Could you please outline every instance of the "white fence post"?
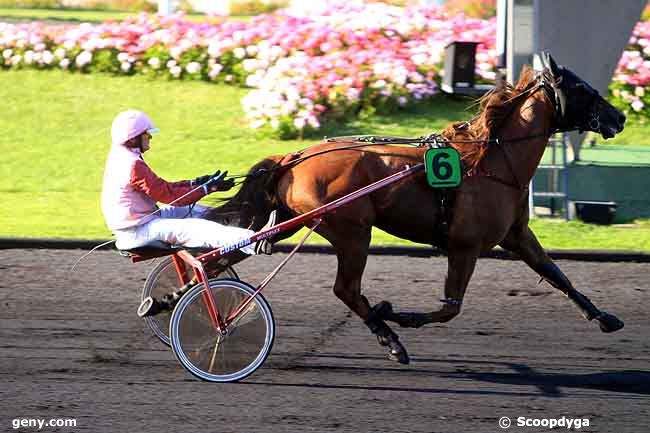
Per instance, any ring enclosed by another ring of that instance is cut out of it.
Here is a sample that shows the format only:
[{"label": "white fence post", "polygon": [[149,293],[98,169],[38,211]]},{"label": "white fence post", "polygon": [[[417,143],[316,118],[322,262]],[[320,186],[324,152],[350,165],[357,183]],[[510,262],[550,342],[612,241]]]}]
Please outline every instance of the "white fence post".
[{"label": "white fence post", "polygon": [[173,13],[174,11],[174,0],[158,0],[158,13],[161,15],[168,15]]}]

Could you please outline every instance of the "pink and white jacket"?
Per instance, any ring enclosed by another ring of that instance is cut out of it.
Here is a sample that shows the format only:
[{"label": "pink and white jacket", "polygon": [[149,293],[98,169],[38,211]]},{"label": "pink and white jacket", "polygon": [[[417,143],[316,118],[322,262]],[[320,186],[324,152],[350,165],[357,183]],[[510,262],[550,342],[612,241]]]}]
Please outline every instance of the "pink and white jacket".
[{"label": "pink and white jacket", "polygon": [[[107,160],[104,175],[102,195],[102,209],[108,228],[113,231],[127,229],[144,224],[159,216],[151,213],[158,209],[156,202],[160,202],[168,204],[191,191],[194,187],[190,181],[168,182],[156,175],[143,160],[140,148],[127,148],[119,144],[113,144]],[[203,198],[207,193],[206,188],[199,189],[180,200],[176,201],[173,205],[182,206],[189,205]]]}]

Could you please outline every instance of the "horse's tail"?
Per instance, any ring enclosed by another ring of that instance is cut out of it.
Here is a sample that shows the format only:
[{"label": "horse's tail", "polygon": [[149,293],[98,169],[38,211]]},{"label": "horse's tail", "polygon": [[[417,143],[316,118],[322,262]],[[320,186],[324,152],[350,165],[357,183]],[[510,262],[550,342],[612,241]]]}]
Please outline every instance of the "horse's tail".
[{"label": "horse's tail", "polygon": [[276,192],[277,177],[281,168],[282,155],[268,157],[254,165],[247,174],[238,192],[224,204],[213,211],[207,218],[231,225],[248,228],[257,231],[264,225],[270,212],[278,207],[279,203]]}]

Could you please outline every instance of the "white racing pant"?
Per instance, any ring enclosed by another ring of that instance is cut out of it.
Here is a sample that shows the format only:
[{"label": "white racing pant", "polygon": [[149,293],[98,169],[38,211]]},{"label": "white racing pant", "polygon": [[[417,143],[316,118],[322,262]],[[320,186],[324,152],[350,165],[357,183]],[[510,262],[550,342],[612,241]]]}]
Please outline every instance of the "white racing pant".
[{"label": "white racing pant", "polygon": [[[231,226],[227,226],[201,218],[209,208],[198,205],[192,206],[163,206],[157,214],[158,217],[144,224],[125,230],[115,231],[117,249],[123,250],[136,248],[159,241],[174,245],[183,246],[189,248],[210,248],[215,249],[227,244],[249,237],[255,233],[250,230]],[[255,242],[240,249],[247,254],[254,254]]]}]

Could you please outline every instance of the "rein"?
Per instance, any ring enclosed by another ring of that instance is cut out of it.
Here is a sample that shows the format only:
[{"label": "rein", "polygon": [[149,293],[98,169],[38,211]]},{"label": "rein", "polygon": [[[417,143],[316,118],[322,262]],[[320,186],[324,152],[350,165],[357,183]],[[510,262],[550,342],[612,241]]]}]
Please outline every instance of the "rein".
[{"label": "rein", "polygon": [[[486,145],[495,144],[504,154],[508,167],[514,178],[514,182],[509,181],[485,169],[473,169],[465,173],[464,177],[485,177],[520,191],[527,191],[528,186],[521,183],[516,174],[510,153],[505,145],[552,135],[557,132],[566,132],[578,129],[574,128],[557,128],[539,133],[505,140],[497,138],[477,139],[448,139],[438,133],[434,133],[416,138],[387,136],[344,136],[325,139],[330,143],[354,143],[349,145],[319,151],[308,155],[301,156],[308,148],[286,155],[277,166],[269,169],[260,169],[255,172],[244,175],[234,176],[232,178],[244,178],[238,184],[242,183],[248,178],[254,178],[269,172],[276,172],[277,177],[286,170],[310,158],[334,151],[348,150],[380,145],[410,145],[416,147],[447,147],[452,143],[481,143]],[[565,111],[565,103],[557,82],[546,70],[539,74],[533,86],[516,95],[507,101],[507,103],[530,96],[542,88],[554,107],[556,124],[562,124]],[[467,126],[475,119],[466,122]],[[517,105],[512,105],[513,111]]]}]

